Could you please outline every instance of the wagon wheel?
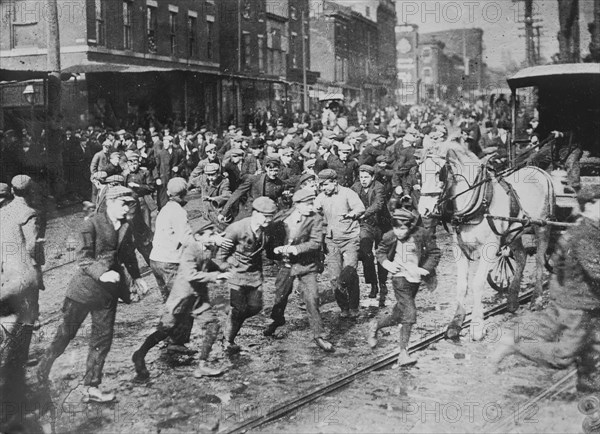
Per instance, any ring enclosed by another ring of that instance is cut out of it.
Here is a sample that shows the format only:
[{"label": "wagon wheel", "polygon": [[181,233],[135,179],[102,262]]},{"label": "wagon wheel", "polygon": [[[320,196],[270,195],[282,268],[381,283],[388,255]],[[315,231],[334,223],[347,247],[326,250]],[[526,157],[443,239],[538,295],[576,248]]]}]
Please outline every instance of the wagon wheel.
[{"label": "wagon wheel", "polygon": [[507,291],[514,277],[514,273],[516,262],[512,252],[508,246],[504,246],[499,249],[495,263],[488,273],[487,277],[487,281],[491,287],[497,291],[502,293]]}]

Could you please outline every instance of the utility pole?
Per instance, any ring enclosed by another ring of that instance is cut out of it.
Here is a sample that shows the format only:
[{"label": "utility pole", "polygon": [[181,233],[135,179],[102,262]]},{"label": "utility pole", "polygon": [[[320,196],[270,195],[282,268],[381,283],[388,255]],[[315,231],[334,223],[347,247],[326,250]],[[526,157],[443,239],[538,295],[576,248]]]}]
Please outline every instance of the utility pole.
[{"label": "utility pole", "polygon": [[60,42],[58,16],[57,0],[46,0],[46,9],[48,13],[46,17],[47,21],[47,70],[49,71],[48,80],[48,123],[51,130],[58,129],[58,119],[61,107],[61,84],[60,75],[61,71],[60,50]]},{"label": "utility pole", "polygon": [[590,51],[590,57],[593,62],[600,62],[600,0],[594,0],[594,18],[593,22],[589,23],[588,28],[591,34],[591,40],[589,45]]},{"label": "utility pole", "polygon": [[308,94],[307,75],[307,67],[306,63],[307,51],[305,36],[306,15],[306,11],[303,7],[301,15],[301,27],[302,49],[302,61],[303,83],[303,91],[304,89],[303,98],[303,112],[307,113],[310,111]]},{"label": "utility pole", "polygon": [[[539,63],[540,58],[540,33],[541,26],[534,26],[534,23],[542,22],[542,20],[533,16],[533,0],[513,0],[513,3],[517,3],[524,2],[524,12],[523,19],[518,22],[524,23],[524,26],[518,30],[525,30],[525,44],[526,54],[525,58],[527,66],[533,66]],[[534,35],[534,29],[537,33],[538,42],[536,46],[536,38]],[[524,37],[521,34],[520,37]]]}]

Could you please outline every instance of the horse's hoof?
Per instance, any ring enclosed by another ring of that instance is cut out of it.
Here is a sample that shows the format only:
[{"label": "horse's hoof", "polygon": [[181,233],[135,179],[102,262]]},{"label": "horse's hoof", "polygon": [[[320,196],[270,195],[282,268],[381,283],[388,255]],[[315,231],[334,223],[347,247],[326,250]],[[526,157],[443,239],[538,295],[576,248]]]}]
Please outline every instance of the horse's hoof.
[{"label": "horse's hoof", "polygon": [[452,327],[451,325],[446,331],[445,335],[446,339],[448,339],[457,342],[460,340],[460,333],[461,329],[457,327]]},{"label": "horse's hoof", "polygon": [[507,303],[507,310],[509,313],[513,313],[517,312],[520,306],[518,300],[508,300]]}]

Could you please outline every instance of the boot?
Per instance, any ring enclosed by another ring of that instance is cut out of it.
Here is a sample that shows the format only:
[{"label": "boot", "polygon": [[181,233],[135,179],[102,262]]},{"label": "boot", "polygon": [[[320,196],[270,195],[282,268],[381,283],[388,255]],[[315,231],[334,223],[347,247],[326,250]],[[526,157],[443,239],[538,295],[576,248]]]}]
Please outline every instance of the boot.
[{"label": "boot", "polygon": [[267,336],[272,336],[275,332],[277,328],[285,324],[285,320],[283,323],[274,321],[272,323],[267,326],[263,332],[263,335],[269,337]]},{"label": "boot", "polygon": [[388,292],[387,287],[385,282],[381,283],[380,281],[379,286],[380,291],[379,294],[379,307],[383,308],[386,304],[386,297]]},{"label": "boot", "polygon": [[145,359],[143,354],[139,350],[133,353],[132,359],[135,368],[136,374],[135,381],[144,381],[146,380],[151,376],[145,364]]},{"label": "boot", "polygon": [[371,283],[371,291],[368,296],[369,298],[373,299],[377,297],[378,291],[378,287],[377,283]]},{"label": "boot", "polygon": [[402,324],[400,331],[400,351],[397,362],[393,367],[395,369],[401,367],[405,367],[413,365],[417,363],[416,358],[411,357],[408,353],[408,344],[410,339],[410,335],[412,327],[412,324]]}]

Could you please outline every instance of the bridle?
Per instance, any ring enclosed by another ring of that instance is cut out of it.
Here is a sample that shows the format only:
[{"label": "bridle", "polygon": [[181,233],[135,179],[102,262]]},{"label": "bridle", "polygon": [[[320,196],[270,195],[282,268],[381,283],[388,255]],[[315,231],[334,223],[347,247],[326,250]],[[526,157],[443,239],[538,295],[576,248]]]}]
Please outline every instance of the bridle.
[{"label": "bridle", "polygon": [[423,163],[427,160],[429,160],[440,170],[434,175],[439,176],[442,187],[439,191],[420,191],[420,197],[431,197],[438,198],[429,216],[437,219],[443,215],[440,211],[440,205],[448,201],[449,192],[451,187],[448,181],[449,178],[454,179],[455,176],[452,170],[450,163],[446,160],[444,164],[442,165],[435,161],[432,154],[428,154],[423,157]]}]

